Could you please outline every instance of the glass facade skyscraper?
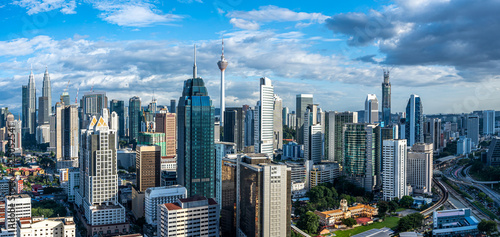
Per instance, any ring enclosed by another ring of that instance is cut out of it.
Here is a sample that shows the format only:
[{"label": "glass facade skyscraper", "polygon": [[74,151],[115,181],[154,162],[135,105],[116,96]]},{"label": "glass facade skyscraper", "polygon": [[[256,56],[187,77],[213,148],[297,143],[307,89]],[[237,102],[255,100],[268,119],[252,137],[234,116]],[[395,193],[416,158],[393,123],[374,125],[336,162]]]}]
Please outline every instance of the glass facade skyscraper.
[{"label": "glass facade skyscraper", "polygon": [[124,101],[122,100],[111,100],[110,105],[110,113],[115,112],[117,113],[118,117],[118,130],[117,132],[119,137],[121,138],[125,136],[125,116],[124,110],[125,112],[124,105]]},{"label": "glass facade skyscraper", "polygon": [[140,125],[141,105],[141,101],[140,97],[135,96],[129,99],[129,141],[137,140],[140,129]]},{"label": "glass facade skyscraper", "polygon": [[177,179],[179,184],[184,186],[187,190],[187,196],[191,197],[196,195],[211,198],[215,198],[215,158],[214,135],[215,110],[211,99],[208,95],[207,89],[202,78],[196,76],[196,63],[193,72],[193,78],[186,80],[184,84],[184,89],[177,108],[178,124],[178,158]]},{"label": "glass facade skyscraper", "polygon": [[384,70],[384,81],[382,84],[382,119],[384,126],[387,126],[391,124],[391,84],[389,80],[389,71]]},{"label": "glass facade skyscraper", "polygon": [[408,102],[406,109],[405,135],[405,137],[408,141],[407,144],[410,148],[413,144],[418,143],[424,143],[424,129],[423,108],[422,103],[420,98],[418,95],[412,94]]}]

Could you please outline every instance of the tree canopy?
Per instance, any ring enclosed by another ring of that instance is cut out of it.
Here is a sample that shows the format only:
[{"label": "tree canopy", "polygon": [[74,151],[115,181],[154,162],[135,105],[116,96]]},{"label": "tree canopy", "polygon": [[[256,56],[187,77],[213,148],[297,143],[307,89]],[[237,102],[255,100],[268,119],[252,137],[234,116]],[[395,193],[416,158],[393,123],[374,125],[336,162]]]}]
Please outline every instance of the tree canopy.
[{"label": "tree canopy", "polygon": [[298,228],[308,233],[313,234],[317,233],[317,231],[319,227],[319,218],[317,215],[310,211],[309,211],[303,215],[298,222],[297,225]]}]

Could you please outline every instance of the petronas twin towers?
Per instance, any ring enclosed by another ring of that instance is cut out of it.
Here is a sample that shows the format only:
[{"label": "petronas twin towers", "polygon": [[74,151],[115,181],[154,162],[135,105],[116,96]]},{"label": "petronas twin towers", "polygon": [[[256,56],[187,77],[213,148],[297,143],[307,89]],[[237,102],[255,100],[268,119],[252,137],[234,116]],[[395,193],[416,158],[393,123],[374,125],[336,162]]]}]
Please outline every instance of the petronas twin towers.
[{"label": "petronas twin towers", "polygon": [[[29,78],[28,85],[22,85],[22,113],[23,135],[34,135],[36,130],[37,124],[36,117],[37,119],[36,92],[35,79],[32,69]],[[50,77],[47,68],[46,70],[43,79],[42,95],[39,99],[38,116],[38,125],[48,124],[50,115],[52,102],[51,99],[51,88]]]}]

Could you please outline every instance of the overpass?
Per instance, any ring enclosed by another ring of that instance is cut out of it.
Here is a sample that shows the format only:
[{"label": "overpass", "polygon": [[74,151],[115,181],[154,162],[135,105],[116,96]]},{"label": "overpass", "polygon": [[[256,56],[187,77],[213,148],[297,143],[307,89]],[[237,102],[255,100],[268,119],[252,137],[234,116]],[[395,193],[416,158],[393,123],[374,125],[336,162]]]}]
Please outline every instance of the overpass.
[{"label": "overpass", "polygon": [[448,191],[444,185],[442,185],[440,181],[439,181],[435,178],[433,178],[433,183],[441,190],[442,194],[442,196],[440,200],[432,206],[420,212],[424,217],[426,217],[430,215],[436,210],[437,210],[448,201],[449,194]]}]

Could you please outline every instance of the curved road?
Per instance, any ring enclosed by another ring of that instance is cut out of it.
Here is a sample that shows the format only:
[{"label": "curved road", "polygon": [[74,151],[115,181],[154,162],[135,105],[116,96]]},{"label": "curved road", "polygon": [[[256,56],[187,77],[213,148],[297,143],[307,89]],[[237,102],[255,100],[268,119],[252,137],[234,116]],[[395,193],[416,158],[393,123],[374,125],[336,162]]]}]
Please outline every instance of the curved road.
[{"label": "curved road", "polygon": [[449,194],[447,189],[446,188],[440,181],[435,178],[433,178],[433,182],[435,183],[437,187],[441,189],[442,194],[443,194],[441,198],[437,203],[425,210],[420,212],[424,217],[426,217],[430,215],[436,210],[438,209],[448,201]]}]

